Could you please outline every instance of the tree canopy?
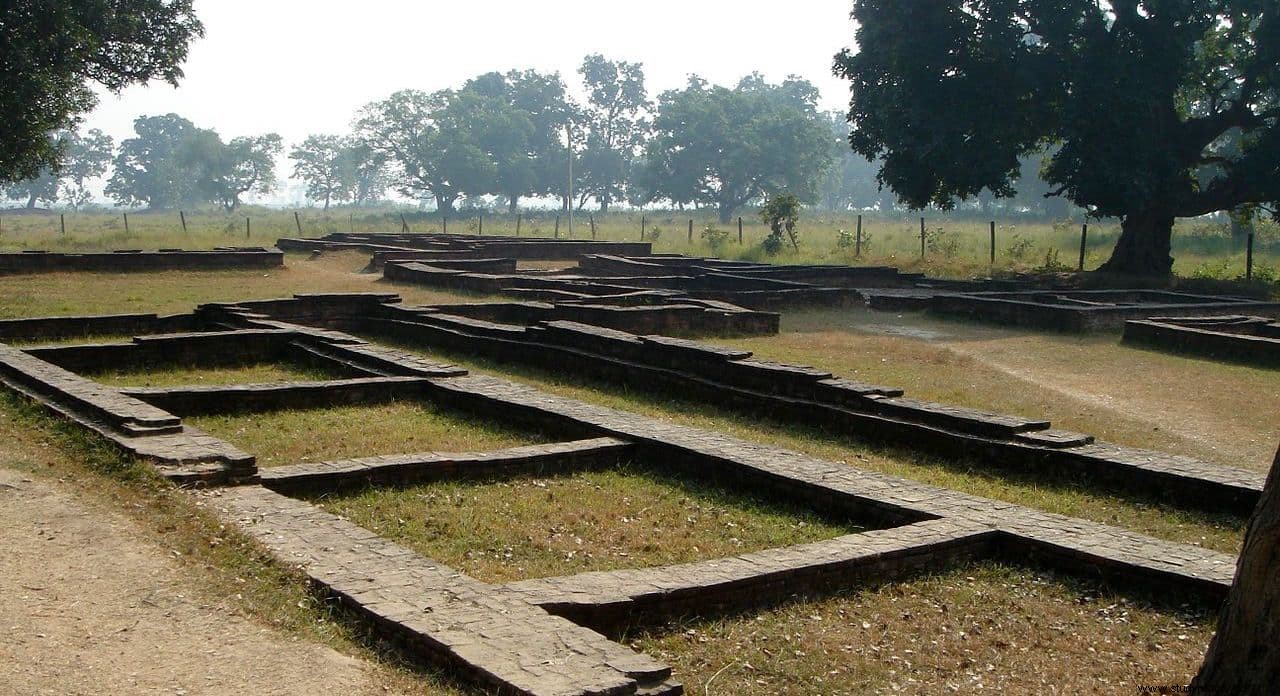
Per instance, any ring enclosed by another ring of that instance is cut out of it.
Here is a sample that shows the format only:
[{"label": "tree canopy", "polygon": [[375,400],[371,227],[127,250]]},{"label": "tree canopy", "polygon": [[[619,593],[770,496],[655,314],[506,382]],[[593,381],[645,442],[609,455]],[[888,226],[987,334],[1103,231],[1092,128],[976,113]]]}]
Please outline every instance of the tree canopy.
[{"label": "tree canopy", "polygon": [[[1273,0],[1110,0],[856,0],[857,52],[846,50],[836,57],[836,73],[851,80],[851,148],[882,163],[878,179],[908,205],[949,207],[986,189],[1001,197],[1011,195],[1020,173],[1020,158],[1055,147],[1042,170],[1052,195],[1062,195],[1095,215],[1122,217],[1122,235],[1105,271],[1162,275],[1171,272],[1170,237],[1174,219],[1280,199],[1280,6]],[[1221,144],[1236,137],[1240,146],[1228,151]]]},{"label": "tree canopy", "polygon": [[241,205],[240,196],[250,191],[265,193],[272,191],[276,182],[274,157],[282,150],[281,137],[276,134],[238,137],[224,143],[215,131],[196,127],[192,122],[175,114],[139,117],[134,124],[136,136],[123,141],[114,162],[114,171],[106,186],[105,193],[123,205],[143,205],[155,209],[173,208],[180,205],[213,202],[230,211]]},{"label": "tree canopy", "polygon": [[810,204],[817,201],[820,184],[831,161],[831,128],[816,108],[818,92],[808,81],[792,77],[777,85],[768,84],[759,74],[744,77],[734,89],[713,85],[694,75],[684,89],[667,91],[660,96],[652,134],[645,151],[647,172],[643,177],[648,200],[667,198],[678,203],[699,202],[716,206],[721,222],[728,222],[739,207],[768,194],[785,191]]},{"label": "tree canopy", "polygon": [[75,129],[79,115],[91,110],[97,102],[91,82],[117,93],[128,85],[159,79],[175,85],[183,75],[179,65],[186,57],[190,41],[204,32],[187,0],[7,0],[0,11],[0,28],[4,33],[0,46],[0,100],[5,106],[5,125],[0,130],[0,185],[37,178],[44,172],[57,172],[66,141],[49,134]]},{"label": "tree canopy", "polygon": [[46,168],[35,178],[18,182],[9,186],[6,191],[7,198],[26,199],[26,208],[33,208],[40,201],[52,204],[60,201],[78,207],[89,202],[92,197],[87,187],[88,181],[105,173],[113,154],[114,146],[113,139],[97,129],[91,129],[82,135],[74,131],[61,131],[51,137],[59,142],[54,145],[63,156],[59,169]]}]

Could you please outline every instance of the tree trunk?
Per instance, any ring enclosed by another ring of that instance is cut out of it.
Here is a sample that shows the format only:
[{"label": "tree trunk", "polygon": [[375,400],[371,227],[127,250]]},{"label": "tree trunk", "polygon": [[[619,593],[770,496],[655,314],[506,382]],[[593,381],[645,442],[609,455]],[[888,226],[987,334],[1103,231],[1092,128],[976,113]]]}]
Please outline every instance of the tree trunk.
[{"label": "tree trunk", "polygon": [[33,192],[29,196],[26,206],[27,209],[35,209],[37,200],[37,195]]},{"label": "tree trunk", "polygon": [[1122,232],[1110,259],[1097,270],[1102,272],[1140,276],[1158,276],[1167,277],[1171,272],[1173,261],[1171,254],[1171,236],[1174,217],[1171,213],[1160,211],[1143,211],[1127,215],[1122,222]]},{"label": "tree trunk", "polygon": [[610,202],[610,198],[608,194],[601,194],[599,201],[599,212],[603,213],[607,213],[609,208]]},{"label": "tree trunk", "polygon": [[519,194],[509,194],[508,211],[509,214],[514,214],[518,212],[518,202]]},{"label": "tree trunk", "polygon": [[736,209],[736,206],[722,201],[717,205],[718,215],[718,219],[721,224],[729,224],[732,220],[733,213]]},{"label": "tree trunk", "polygon": [[1274,694],[1280,682],[1280,574],[1277,570],[1280,566],[1280,452],[1278,452],[1259,502],[1252,515],[1244,540],[1243,550],[1239,557],[1235,579],[1219,619],[1218,630],[1211,642],[1203,665],[1191,685],[1190,693],[1227,694],[1245,696]]},{"label": "tree trunk", "polygon": [[327,212],[329,209],[331,196],[331,192],[327,191],[326,190],[324,206],[323,210]]},{"label": "tree trunk", "polygon": [[437,211],[442,214],[452,214],[454,210],[453,204],[457,197],[456,195],[448,195],[438,194],[435,196],[437,205]]}]

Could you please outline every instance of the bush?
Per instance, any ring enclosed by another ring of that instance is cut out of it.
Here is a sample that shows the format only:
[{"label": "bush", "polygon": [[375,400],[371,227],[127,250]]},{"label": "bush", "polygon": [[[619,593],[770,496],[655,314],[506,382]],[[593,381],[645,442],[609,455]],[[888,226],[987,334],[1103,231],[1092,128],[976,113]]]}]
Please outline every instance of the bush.
[{"label": "bush", "polygon": [[718,253],[722,250],[729,238],[729,232],[720,229],[711,224],[707,224],[701,232],[701,239],[710,246],[712,250]]},{"label": "bush", "polygon": [[783,241],[781,235],[770,234],[762,241],[761,246],[765,253],[771,256],[778,254],[783,249]]},{"label": "bush", "polygon": [[1013,233],[1010,244],[1007,248],[1007,252],[1010,257],[1017,261],[1022,261],[1029,255],[1033,246],[1033,242],[1019,234]]}]

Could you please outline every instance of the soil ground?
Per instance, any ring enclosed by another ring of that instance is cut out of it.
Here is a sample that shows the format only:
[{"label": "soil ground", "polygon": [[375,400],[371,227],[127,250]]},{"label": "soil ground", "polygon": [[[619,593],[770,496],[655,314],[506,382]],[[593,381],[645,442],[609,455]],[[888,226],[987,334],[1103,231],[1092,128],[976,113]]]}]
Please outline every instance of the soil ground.
[{"label": "soil ground", "polygon": [[[387,694],[379,666],[254,623],[228,606],[208,603],[188,586],[189,578],[173,557],[142,537],[133,521],[75,493],[65,484],[10,469],[6,461],[0,470],[0,606],[0,692],[11,694],[212,694]],[[11,452],[0,450],[0,458],[7,461]]]}]

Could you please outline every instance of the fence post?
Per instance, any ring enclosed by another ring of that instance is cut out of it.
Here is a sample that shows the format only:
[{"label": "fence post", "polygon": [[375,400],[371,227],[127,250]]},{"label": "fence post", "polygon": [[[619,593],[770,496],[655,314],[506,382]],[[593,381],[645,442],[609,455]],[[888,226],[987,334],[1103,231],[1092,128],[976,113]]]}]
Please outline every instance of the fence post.
[{"label": "fence post", "polygon": [[1087,237],[1088,227],[1088,223],[1082,223],[1081,239],[1079,252],[1078,271],[1083,272],[1085,264]]},{"label": "fence post", "polygon": [[691,244],[693,240],[693,220],[689,218],[688,225],[688,240]]},{"label": "fence post", "polygon": [[447,224],[448,220],[447,216],[442,216],[442,231],[444,234],[448,234]]},{"label": "fence post", "polygon": [[1246,273],[1246,281],[1251,281],[1253,267],[1254,233],[1250,232],[1247,237]]},{"label": "fence post", "polygon": [[65,236],[66,231],[65,220],[65,214],[60,214],[60,223],[61,235]]},{"label": "fence post", "polygon": [[741,246],[743,243],[743,219],[740,215],[738,218],[738,241]]},{"label": "fence post", "polygon": [[185,215],[184,211],[180,210],[180,219],[182,228],[184,233],[187,233],[187,225],[185,219]]},{"label": "fence post", "polygon": [[517,213],[517,220],[516,231],[515,233],[517,237],[520,235],[522,219],[522,213]]},{"label": "fence post", "polygon": [[926,241],[925,218],[921,216],[920,221],[920,252],[921,260],[925,258]]},{"label": "fence post", "polygon": [[349,213],[349,229],[350,233],[354,234],[354,213]]},{"label": "fence post", "polygon": [[592,239],[595,240],[597,235],[596,230],[596,226],[594,220],[593,213],[589,217],[590,228],[591,228]]},{"label": "fence post", "polygon": [[125,231],[127,236],[129,233],[129,227],[127,213],[123,213],[124,225]]},{"label": "fence post", "polygon": [[250,218],[246,216],[246,239],[250,238],[251,231],[250,224]]},{"label": "fence post", "polygon": [[996,255],[996,225],[995,221],[990,221],[990,265],[994,266]]},{"label": "fence post", "polygon": [[640,231],[640,241],[644,241],[646,229],[646,217],[642,214],[641,224]]},{"label": "fence post", "polygon": [[557,214],[555,222],[554,234],[554,238],[558,239],[560,226],[560,216],[561,215]]},{"label": "fence post", "polygon": [[303,236],[303,233],[300,221],[300,215],[298,211],[295,211],[295,223],[300,237]]},{"label": "fence post", "polygon": [[409,229],[404,213],[400,213],[401,220],[402,222],[401,233],[408,233]]},{"label": "fence post", "polygon": [[857,217],[856,225],[855,246],[855,257],[860,257],[862,244],[862,234],[863,218],[860,213]]}]

